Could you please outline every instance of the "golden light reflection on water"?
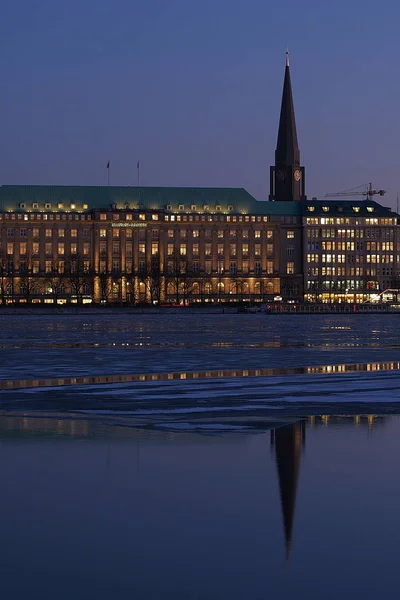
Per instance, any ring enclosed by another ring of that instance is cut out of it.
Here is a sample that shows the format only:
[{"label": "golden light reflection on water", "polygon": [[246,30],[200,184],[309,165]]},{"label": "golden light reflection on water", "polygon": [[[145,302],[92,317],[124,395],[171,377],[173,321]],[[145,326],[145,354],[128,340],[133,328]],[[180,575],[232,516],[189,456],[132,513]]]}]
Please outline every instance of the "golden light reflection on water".
[{"label": "golden light reflection on water", "polygon": [[[57,436],[70,437],[89,437],[107,435],[114,437],[148,437],[152,430],[137,427],[111,427],[111,423],[107,426],[97,422],[74,417],[62,418],[58,417],[14,416],[0,416],[0,434],[9,433],[53,434]],[[356,427],[364,427],[371,432],[374,425],[383,424],[391,418],[387,415],[365,414],[354,415],[340,414],[338,415],[313,415],[299,421],[305,422],[309,428],[348,425]],[[172,438],[179,437],[179,432],[169,432],[165,429],[162,434]],[[215,421],[218,428],[218,416]]]},{"label": "golden light reflection on water", "polygon": [[239,378],[249,378],[311,374],[325,374],[367,372],[390,371],[400,371],[400,362],[374,362],[371,363],[335,364],[306,367],[275,368],[253,369],[216,370],[193,372],[179,372],[135,374],[106,375],[37,379],[27,379],[0,381],[0,390],[12,390],[28,388],[57,387],[80,385],[98,385],[137,382],[149,382],[183,380]]}]

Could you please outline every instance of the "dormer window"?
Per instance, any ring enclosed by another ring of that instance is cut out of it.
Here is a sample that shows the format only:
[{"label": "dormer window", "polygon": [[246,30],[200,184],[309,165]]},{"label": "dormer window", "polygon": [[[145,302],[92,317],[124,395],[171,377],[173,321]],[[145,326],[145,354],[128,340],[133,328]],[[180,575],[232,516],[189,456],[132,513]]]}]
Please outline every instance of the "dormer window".
[{"label": "dormer window", "polygon": [[307,208],[309,212],[314,212],[315,208],[314,206],[308,206]]},{"label": "dormer window", "polygon": [[179,210],[184,210],[184,205],[180,204],[178,207]]},{"label": "dormer window", "polygon": [[172,210],[172,205],[168,204],[166,207],[167,210]]},{"label": "dormer window", "polygon": [[51,203],[45,203],[45,209],[51,209]]},{"label": "dormer window", "polygon": [[216,211],[221,211],[221,206],[220,205],[216,205]]},{"label": "dormer window", "polygon": [[209,206],[207,205],[203,205],[203,209],[204,211],[208,211],[209,210]]},{"label": "dormer window", "polygon": [[227,211],[232,211],[233,210],[233,206],[232,205],[228,205],[227,209],[229,210]]},{"label": "dormer window", "polygon": [[360,211],[360,207],[358,206],[353,206],[352,208],[355,213],[358,213]]},{"label": "dormer window", "polygon": [[325,212],[329,212],[329,207],[327,206],[322,206],[322,210]]},{"label": "dormer window", "polygon": [[35,203],[32,203],[32,207],[33,209],[37,209],[39,208],[39,204],[37,202],[33,202]]},{"label": "dormer window", "polygon": [[191,210],[194,211],[196,211],[196,205],[192,204],[191,206]]},{"label": "dormer window", "polygon": [[58,208],[59,209],[63,209],[64,207],[63,203],[58,203],[57,209]]},{"label": "dormer window", "polygon": [[88,208],[88,204],[83,204],[83,210],[87,210]]},{"label": "dormer window", "polygon": [[26,208],[26,204],[22,202],[20,203],[19,204],[19,208],[24,209]]},{"label": "dormer window", "polygon": [[367,206],[367,211],[371,213],[374,211],[374,207],[372,206]]},{"label": "dormer window", "polygon": [[76,204],[75,203],[71,203],[71,210],[75,210],[76,208]]}]

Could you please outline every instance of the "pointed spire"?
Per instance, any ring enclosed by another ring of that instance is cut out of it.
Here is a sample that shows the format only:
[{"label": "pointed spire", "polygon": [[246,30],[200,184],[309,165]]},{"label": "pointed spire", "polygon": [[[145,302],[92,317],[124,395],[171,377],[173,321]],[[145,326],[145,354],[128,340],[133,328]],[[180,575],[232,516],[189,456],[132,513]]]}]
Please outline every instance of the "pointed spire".
[{"label": "pointed spire", "polygon": [[285,538],[286,558],[289,562],[291,552],[296,496],[302,446],[305,434],[305,429],[304,422],[298,422],[292,425],[281,427],[275,430],[273,436],[271,431],[271,442],[275,447],[275,451],[278,474]]},{"label": "pointed spire", "polygon": [[277,145],[275,154],[276,164],[295,165],[300,165],[300,154],[298,145],[292,89],[291,82],[289,60],[289,53],[287,49],[286,54],[286,63],[281,109]]}]

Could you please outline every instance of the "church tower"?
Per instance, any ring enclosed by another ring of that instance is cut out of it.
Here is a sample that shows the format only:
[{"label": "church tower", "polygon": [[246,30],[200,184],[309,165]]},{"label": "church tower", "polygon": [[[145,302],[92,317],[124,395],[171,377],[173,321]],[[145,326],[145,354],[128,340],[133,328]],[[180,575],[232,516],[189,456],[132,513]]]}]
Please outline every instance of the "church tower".
[{"label": "church tower", "polygon": [[287,51],[286,56],[286,64],[281,109],[277,145],[275,153],[275,166],[270,168],[270,191],[269,200],[276,201],[296,201],[305,199],[305,168],[300,166],[300,153],[298,145],[291,81],[290,75],[289,56]]}]

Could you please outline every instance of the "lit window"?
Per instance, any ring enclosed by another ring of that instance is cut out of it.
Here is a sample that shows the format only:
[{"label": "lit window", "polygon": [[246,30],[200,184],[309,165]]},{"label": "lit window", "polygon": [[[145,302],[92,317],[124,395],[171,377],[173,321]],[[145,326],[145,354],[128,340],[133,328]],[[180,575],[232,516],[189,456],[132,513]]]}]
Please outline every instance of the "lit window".
[{"label": "lit window", "polygon": [[46,228],[45,233],[46,238],[51,238],[52,236],[52,231],[51,229],[47,229]]},{"label": "lit window", "polygon": [[77,243],[71,243],[71,254],[75,255],[76,253],[77,255]]},{"label": "lit window", "polygon": [[7,242],[7,254],[12,255],[14,252],[14,244],[13,242],[9,242],[8,244]]},{"label": "lit window", "polygon": [[113,238],[119,238],[120,236],[120,232],[119,228],[113,228],[112,233],[113,231]]},{"label": "lit window", "polygon": [[140,255],[144,255],[145,253],[145,243],[139,243],[139,253]]},{"label": "lit window", "polygon": [[293,230],[287,230],[287,231],[286,235],[287,239],[292,239],[296,236],[295,235]]},{"label": "lit window", "polygon": [[27,251],[27,242],[20,242],[20,255],[26,255]]},{"label": "lit window", "polygon": [[372,213],[374,211],[374,207],[372,206],[367,206],[367,211]]},{"label": "lit window", "polygon": [[71,237],[77,237],[77,229],[71,229]]},{"label": "lit window", "polygon": [[322,206],[322,210],[325,212],[329,212],[329,207],[327,206]]},{"label": "lit window", "polygon": [[182,256],[186,256],[187,250],[186,244],[180,244],[180,255]]},{"label": "lit window", "polygon": [[199,238],[199,230],[193,230],[192,232],[193,238]]},{"label": "lit window", "polygon": [[75,203],[71,203],[71,210],[75,210],[76,208],[76,204]]},{"label": "lit window", "polygon": [[254,232],[254,236],[256,239],[261,238],[261,232],[260,230],[257,230]]},{"label": "lit window", "polygon": [[65,251],[65,248],[64,243],[58,243],[58,254],[60,255],[64,255]]},{"label": "lit window", "polygon": [[64,206],[63,203],[58,203],[57,208],[59,209],[63,209]]},{"label": "lit window", "polygon": [[87,210],[88,208],[88,204],[83,204],[83,210]]},{"label": "lit window", "polygon": [[286,271],[287,274],[294,274],[294,262],[287,262],[287,266]]},{"label": "lit window", "polygon": [[83,246],[83,254],[87,256],[88,254],[89,256],[90,250],[90,244],[87,242],[85,242]]},{"label": "lit window", "polygon": [[58,230],[58,237],[63,237],[65,236],[65,232],[64,229],[60,228]]},{"label": "lit window", "polygon": [[45,246],[45,251],[46,255],[51,255],[52,253],[52,244],[50,243],[46,243]]},{"label": "lit window", "polygon": [[101,213],[100,216],[100,220],[107,220],[107,215],[105,213]]},{"label": "lit window", "polygon": [[39,254],[39,242],[33,242],[32,247],[32,251],[34,255]]},{"label": "lit window", "polygon": [[139,220],[144,221],[146,217],[145,214],[141,213],[140,215],[139,213]]},{"label": "lit window", "polygon": [[152,214],[152,220],[157,221],[158,219],[158,214]]}]

